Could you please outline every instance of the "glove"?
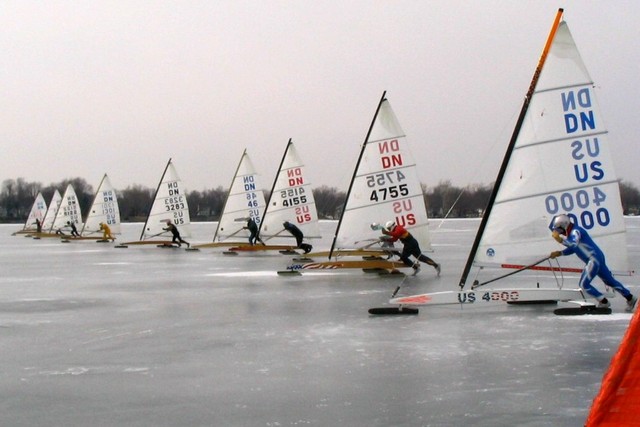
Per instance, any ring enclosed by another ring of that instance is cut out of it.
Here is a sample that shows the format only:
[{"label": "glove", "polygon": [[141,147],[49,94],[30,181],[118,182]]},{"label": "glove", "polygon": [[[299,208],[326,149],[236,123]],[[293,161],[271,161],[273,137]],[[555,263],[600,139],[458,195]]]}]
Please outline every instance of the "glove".
[{"label": "glove", "polygon": [[560,256],[562,256],[562,252],[560,251],[552,251],[549,257],[552,259],[554,259]]},{"label": "glove", "polygon": [[554,231],[552,232],[552,236],[558,243],[562,243],[563,239],[561,235],[556,231]]},{"label": "glove", "polygon": [[370,224],[370,228],[373,230],[378,230],[380,229],[380,225],[377,223],[374,222]]}]

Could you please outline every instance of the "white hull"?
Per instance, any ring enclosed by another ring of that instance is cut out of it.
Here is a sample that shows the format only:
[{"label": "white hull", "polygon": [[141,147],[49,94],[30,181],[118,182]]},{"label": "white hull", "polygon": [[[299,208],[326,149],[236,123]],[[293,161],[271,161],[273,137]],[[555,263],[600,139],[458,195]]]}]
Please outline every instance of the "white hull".
[{"label": "white hull", "polygon": [[502,289],[486,289],[451,291],[447,291],[393,298],[389,302],[392,304],[414,306],[439,305],[464,304],[465,305],[484,306],[508,303],[521,303],[537,301],[576,301],[585,300],[585,295],[581,289],[535,288],[531,289],[523,288],[506,288]]}]

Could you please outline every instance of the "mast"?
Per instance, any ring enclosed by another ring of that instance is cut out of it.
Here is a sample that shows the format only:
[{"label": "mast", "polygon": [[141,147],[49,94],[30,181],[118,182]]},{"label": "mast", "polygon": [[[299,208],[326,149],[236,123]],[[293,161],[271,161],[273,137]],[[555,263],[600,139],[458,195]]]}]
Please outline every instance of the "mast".
[{"label": "mast", "polygon": [[375,123],[382,104],[385,100],[386,91],[384,91],[378,105],[375,113],[372,120],[365,139],[361,147],[360,154],[357,161],[347,193],[344,206],[342,210],[341,216],[336,229],[331,247],[328,258],[330,259],[334,250],[337,239],[341,225],[343,216],[346,209],[350,194],[352,190],[353,184],[358,172],[360,164],[368,142],[372,130]]},{"label": "mast", "polygon": [[264,218],[266,217],[273,195],[273,193],[277,184],[279,176],[282,170],[282,167],[287,156],[289,149],[293,143],[291,138],[289,138],[287,145],[275,176],[273,184],[271,188],[271,191],[269,195],[269,199],[267,200],[265,209],[259,229],[259,235],[262,229],[262,225],[265,223]]},{"label": "mast", "polygon": [[246,155],[246,148],[245,148],[236,169],[230,186],[227,195],[227,197],[223,206],[222,213],[218,221],[218,223],[212,242],[215,242],[220,227],[221,221],[226,209],[227,203],[229,199],[230,193],[233,187],[233,183],[234,183],[238,173],[239,169],[243,162]]},{"label": "mast", "polygon": [[459,285],[461,289],[464,287],[483,234],[490,216],[491,211],[499,190],[511,156],[517,140],[541,72],[562,17],[563,9],[559,8],[534,74],[531,83],[527,92],[517,121],[502,163],[486,208],[473,244],[466,264],[461,277]]},{"label": "mast", "polygon": [[153,208],[153,204],[154,204],[165,175],[172,160],[171,157],[168,161],[163,173],[160,179],[152,200],[153,200],[147,216],[147,219],[142,229],[141,235],[139,240],[144,240],[144,235],[151,212]]}]

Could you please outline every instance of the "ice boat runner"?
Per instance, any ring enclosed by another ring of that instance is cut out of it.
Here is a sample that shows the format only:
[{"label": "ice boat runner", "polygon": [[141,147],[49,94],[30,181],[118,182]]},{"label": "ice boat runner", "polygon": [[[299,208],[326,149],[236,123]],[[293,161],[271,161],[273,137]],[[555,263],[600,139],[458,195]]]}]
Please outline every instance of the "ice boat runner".
[{"label": "ice boat runner", "polygon": [[[557,15],[528,91],[481,223],[459,283],[460,290],[393,298],[389,303],[414,306],[433,304],[456,304],[479,305],[496,302],[551,301],[585,300],[585,294],[576,286],[571,289],[558,286],[557,277],[566,273],[580,273],[584,265],[575,257],[557,257],[557,265],[547,261],[548,254],[560,247],[550,238],[549,223],[556,214],[566,213],[578,224],[587,230],[607,255],[607,263],[615,274],[631,274],[627,265],[626,234],[617,179],[613,167],[608,137],[596,99],[593,83],[582,60],[560,9]],[[483,289],[484,285],[524,269],[539,270],[541,275],[536,280],[546,286]],[[493,267],[512,272],[480,283],[479,276]],[[464,289],[472,269],[478,274],[472,286]]]},{"label": "ice boat runner", "polygon": [[72,223],[76,230],[80,230],[83,227],[81,210],[77,196],[72,185],[68,184],[57,211],[52,227],[51,232],[65,238],[70,237],[72,232]]},{"label": "ice boat runner", "polygon": [[126,247],[129,245],[144,245],[153,244],[163,247],[173,247],[171,232],[168,229],[168,221],[177,227],[182,237],[190,237],[190,218],[186,195],[183,184],[176,171],[171,159],[169,159],[156,190],[153,203],[141,233],[139,241],[127,242],[115,247]]},{"label": "ice boat runner", "polygon": [[248,219],[252,219],[259,228],[265,209],[265,200],[260,183],[260,178],[245,148],[236,170],[212,242],[193,246],[197,248],[236,247],[247,245],[250,234],[246,228]]},{"label": "ice boat runner", "polygon": [[85,222],[79,237],[71,238],[71,240],[81,240],[108,241],[103,239],[103,231],[100,224],[105,224],[110,230],[112,235],[116,234],[120,234],[120,216],[118,203],[116,193],[107,175],[105,173],[96,192]]},{"label": "ice boat runner", "polygon": [[47,210],[47,206],[44,197],[40,191],[36,196],[27,219],[22,229],[12,234],[14,235],[19,234],[32,234],[38,232],[37,222],[40,222],[41,233],[43,229],[42,227]]},{"label": "ice boat runner", "polygon": [[[402,262],[395,262],[387,259],[391,253],[384,249],[380,240],[381,232],[371,225],[393,220],[406,228],[417,240],[423,252],[430,249],[430,241],[428,227],[428,219],[421,185],[418,177],[417,170],[404,133],[384,93],[380,100],[360,153],[347,194],[347,199],[337,227],[330,251],[326,253],[313,253],[308,256],[327,256],[330,260],[322,262],[294,263],[288,266],[288,270],[304,270],[345,268],[378,269],[390,271],[406,267]],[[366,257],[359,260],[346,260],[346,256]]]},{"label": "ice boat runner", "polygon": [[[291,241],[295,238],[283,227],[285,221],[295,225],[303,234],[305,238],[319,238],[318,217],[316,206],[310,183],[305,172],[305,166],[297,152],[293,142],[289,139],[271,190],[270,196],[265,208],[259,230],[259,235],[266,245],[258,244],[254,245],[244,244],[229,248],[229,251],[243,252],[270,251],[276,250],[286,254],[296,254],[297,245]],[[302,243],[303,248],[309,243]]]}]

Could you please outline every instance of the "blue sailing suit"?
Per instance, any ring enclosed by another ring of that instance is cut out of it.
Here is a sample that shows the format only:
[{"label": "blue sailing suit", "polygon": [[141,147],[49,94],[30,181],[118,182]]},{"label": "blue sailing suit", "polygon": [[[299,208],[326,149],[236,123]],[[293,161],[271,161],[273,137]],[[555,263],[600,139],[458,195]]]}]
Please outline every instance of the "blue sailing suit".
[{"label": "blue sailing suit", "polygon": [[624,285],[614,278],[605,261],[605,257],[602,251],[592,239],[586,230],[572,223],[572,228],[567,237],[563,237],[562,244],[567,247],[561,251],[562,255],[567,255],[576,254],[586,264],[578,285],[590,295],[599,300],[603,298],[603,294],[591,285],[592,280],[597,276],[608,286],[612,288],[628,299],[631,293]]}]

